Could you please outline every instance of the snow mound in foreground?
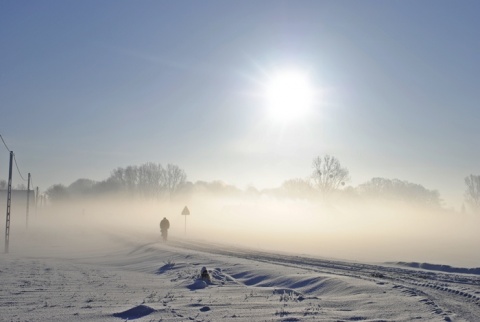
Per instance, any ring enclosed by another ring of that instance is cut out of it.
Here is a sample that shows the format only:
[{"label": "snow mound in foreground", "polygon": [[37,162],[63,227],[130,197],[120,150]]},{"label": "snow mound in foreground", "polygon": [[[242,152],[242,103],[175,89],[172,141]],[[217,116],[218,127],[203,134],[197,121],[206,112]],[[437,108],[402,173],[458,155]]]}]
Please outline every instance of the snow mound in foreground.
[{"label": "snow mound in foreground", "polygon": [[188,286],[189,289],[193,291],[194,290],[203,289],[207,287],[207,283],[204,281],[200,279],[196,279],[194,283]]},{"label": "snow mound in foreground", "polygon": [[123,312],[118,313],[114,313],[113,316],[116,317],[128,320],[136,319],[141,318],[150,314],[156,311],[152,308],[148,306],[144,305],[140,305]]}]

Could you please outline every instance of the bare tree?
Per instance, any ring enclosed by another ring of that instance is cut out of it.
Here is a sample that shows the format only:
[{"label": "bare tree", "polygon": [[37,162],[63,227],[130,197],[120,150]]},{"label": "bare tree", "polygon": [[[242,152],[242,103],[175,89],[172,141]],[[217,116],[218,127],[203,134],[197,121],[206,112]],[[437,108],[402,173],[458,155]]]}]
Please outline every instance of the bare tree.
[{"label": "bare tree", "polygon": [[149,162],[140,166],[138,169],[139,180],[138,184],[140,192],[147,197],[154,196],[158,197],[164,188],[164,183],[165,171],[161,165]]},{"label": "bare tree", "polygon": [[136,166],[128,166],[124,171],[124,179],[126,184],[127,190],[129,193],[133,194],[135,193],[137,189],[138,179],[138,167]]},{"label": "bare tree", "polygon": [[186,176],[185,171],[180,168],[177,166],[172,164],[168,164],[165,170],[165,185],[170,196],[171,197],[178,189],[181,185],[185,184],[186,180]]},{"label": "bare tree", "polygon": [[119,168],[114,169],[111,173],[110,177],[108,179],[116,183],[121,186],[126,187],[126,184],[125,171],[123,168],[119,167]]},{"label": "bare tree", "polygon": [[333,192],[331,191],[337,190],[347,182],[350,180],[349,173],[348,169],[342,167],[338,159],[334,157],[327,154],[323,158],[319,156],[313,160],[313,166],[314,170],[312,176],[314,183],[323,194],[327,194]]},{"label": "bare tree", "polygon": [[[186,179],[186,175],[184,171],[177,166],[170,164],[164,169],[160,163],[159,164],[149,162],[139,166],[129,166],[125,168],[118,168],[113,170],[109,179],[111,181],[109,185],[103,185],[108,189],[117,187],[125,191],[131,195],[135,195],[135,194],[146,197],[161,197],[165,192],[171,195],[176,192],[179,187],[185,183]],[[115,182],[115,185],[110,184]]]},{"label": "bare tree", "polygon": [[6,190],[7,188],[7,181],[2,179],[1,181],[0,179],[0,190]]},{"label": "bare tree", "polygon": [[475,211],[476,211],[480,210],[480,175],[473,175],[471,174],[465,178],[466,189],[465,196],[466,201],[469,206]]}]

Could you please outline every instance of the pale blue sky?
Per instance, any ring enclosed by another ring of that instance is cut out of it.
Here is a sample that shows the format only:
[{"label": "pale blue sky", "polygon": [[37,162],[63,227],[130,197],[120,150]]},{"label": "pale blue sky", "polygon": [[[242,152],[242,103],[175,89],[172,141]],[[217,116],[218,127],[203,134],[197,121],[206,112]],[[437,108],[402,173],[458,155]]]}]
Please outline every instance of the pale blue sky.
[{"label": "pale blue sky", "polygon": [[[460,207],[464,188],[463,178],[470,174],[480,174],[480,105],[480,1],[109,1],[2,1],[0,7],[0,132],[16,155],[21,171],[32,173],[34,184],[44,190],[56,183],[69,184],[79,178],[106,179],[114,168],[151,162],[174,163],[186,170],[189,180],[222,180],[242,188],[250,184],[260,188],[279,186],[285,179],[309,176],[313,157],[327,153],[337,157],[350,171],[354,186],[378,176],[411,181],[439,191],[449,206]],[[281,125],[272,121],[265,112],[264,101],[258,98],[262,83],[272,70],[293,67],[307,71],[312,81],[324,94],[308,118]],[[8,152],[0,148],[0,178],[7,178]]]}]

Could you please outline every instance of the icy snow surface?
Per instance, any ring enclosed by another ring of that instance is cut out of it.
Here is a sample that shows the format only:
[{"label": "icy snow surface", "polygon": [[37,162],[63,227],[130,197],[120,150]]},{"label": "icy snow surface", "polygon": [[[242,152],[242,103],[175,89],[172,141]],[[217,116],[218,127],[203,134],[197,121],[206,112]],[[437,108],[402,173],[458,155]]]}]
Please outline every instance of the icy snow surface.
[{"label": "icy snow surface", "polygon": [[[478,275],[424,269],[391,264],[373,264],[332,260],[252,250],[185,239],[174,239],[164,244],[154,235],[123,235],[101,234],[83,231],[72,237],[72,232],[51,237],[38,232],[16,237],[9,253],[0,255],[0,321],[7,321],[296,321],[480,321],[480,279]],[[211,283],[199,279],[200,268],[207,266],[212,278]],[[68,239],[83,240],[81,247],[71,245]]]}]

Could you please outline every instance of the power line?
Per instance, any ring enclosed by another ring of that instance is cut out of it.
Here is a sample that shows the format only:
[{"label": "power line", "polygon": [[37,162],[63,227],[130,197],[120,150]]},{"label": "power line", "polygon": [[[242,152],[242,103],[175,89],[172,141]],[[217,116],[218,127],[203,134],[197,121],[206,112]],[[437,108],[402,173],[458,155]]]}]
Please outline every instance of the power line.
[{"label": "power line", "polygon": [[[18,166],[17,161],[14,153],[13,155],[14,159],[17,170],[20,176],[23,181],[27,181],[22,175]],[[5,147],[8,151],[9,152],[11,152],[1,134],[0,137]]]},{"label": "power line", "polygon": [[4,145],[8,151],[9,153],[10,151],[10,150],[4,140],[1,134],[0,137]]},{"label": "power line", "polygon": [[23,181],[27,181],[22,175],[18,166],[15,155],[14,153],[14,159],[17,170],[19,174]]}]

